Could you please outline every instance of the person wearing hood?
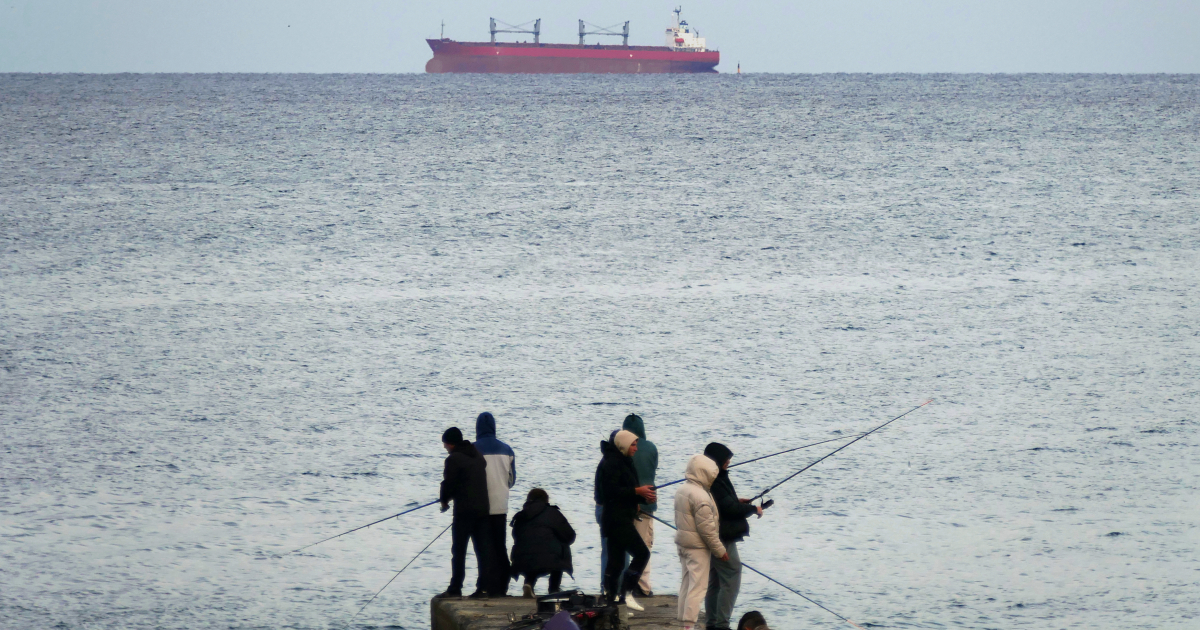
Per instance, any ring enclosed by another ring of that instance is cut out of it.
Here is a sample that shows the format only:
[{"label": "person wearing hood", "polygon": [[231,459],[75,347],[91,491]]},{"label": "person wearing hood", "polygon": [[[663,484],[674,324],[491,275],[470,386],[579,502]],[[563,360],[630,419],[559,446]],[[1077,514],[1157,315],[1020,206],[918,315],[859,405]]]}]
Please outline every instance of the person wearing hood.
[{"label": "person wearing hood", "polygon": [[451,501],[454,508],[452,526],[452,578],[449,588],[437,597],[461,597],[465,576],[465,558],[468,541],[472,543],[477,561],[478,573],[475,591],[471,598],[486,598],[494,572],[488,527],[489,500],[485,459],[471,443],[465,440],[457,426],[444,431],[441,442],[449,454],[445,461],[440,493],[441,510],[449,510]]},{"label": "person wearing hood", "polygon": [[727,470],[734,453],[726,446],[715,442],[707,445],[703,453],[720,469],[710,491],[717,508],[719,525],[719,537],[727,552],[728,559],[713,559],[709,570],[707,592],[705,599],[706,629],[728,630],[731,616],[739,592],[742,565],[736,545],[750,532],[748,517],[752,515],[762,516],[763,508],[752,505],[748,500],[738,498]]},{"label": "person wearing hood", "polygon": [[[600,475],[603,467],[603,458],[610,451],[617,452],[613,442],[619,429],[611,432],[608,440],[600,441],[600,447],[602,458],[596,469],[594,485],[595,519],[597,525],[601,527],[601,543],[600,574],[601,578],[600,591],[604,591],[604,575],[606,570],[608,557],[608,539],[605,535],[602,524],[603,504],[601,489]],[[628,555],[627,553],[622,566],[622,572],[628,567]]]},{"label": "person wearing hood", "polygon": [[532,599],[538,576],[549,574],[549,593],[559,592],[563,573],[573,573],[570,547],[576,539],[576,534],[567,519],[556,506],[550,505],[548,495],[543,489],[535,488],[528,493],[523,509],[512,518],[513,540],[511,568],[513,578],[524,575],[523,595]]},{"label": "person wearing hood", "polygon": [[719,474],[718,466],[708,456],[696,455],[689,460],[686,470],[685,480],[675,495],[675,524],[677,528],[675,540],[682,568],[682,578],[678,599],[678,618],[685,630],[693,630],[698,618],[700,605],[706,594],[708,583],[710,564],[712,556],[728,562],[729,556],[719,537],[718,510],[709,489]]},{"label": "person wearing hood", "polygon": [[[638,485],[655,485],[658,462],[658,453],[655,444],[647,439],[643,419],[635,414],[630,414],[624,419],[623,428],[635,434],[638,438],[638,449],[632,460],[638,476]],[[653,515],[657,507],[657,501],[650,501],[639,505],[639,511],[646,515],[634,521],[635,527],[648,549],[652,552],[654,544],[654,520]],[[632,590],[639,597],[649,597],[653,595],[650,582],[651,569],[649,563],[642,573],[638,583]]]},{"label": "person wearing hood", "polygon": [[[606,452],[597,471],[599,497],[602,501],[601,524],[601,535],[608,538],[608,558],[604,573],[604,590],[611,603],[625,603],[628,608],[639,611],[644,610],[630,592],[637,583],[651,554],[633,524],[638,515],[638,505],[657,499],[653,486],[640,484],[631,459],[638,451],[638,437],[630,431],[620,430],[612,439],[615,448]],[[633,558],[626,570],[621,570],[626,552]]]},{"label": "person wearing hood", "polygon": [[516,482],[515,454],[510,446],[496,438],[496,420],[490,412],[483,412],[477,417],[475,446],[487,463],[487,483],[490,507],[488,525],[491,538],[490,545],[495,559],[493,576],[488,586],[489,595],[504,596],[507,592],[510,575],[507,541],[508,507],[509,490]]}]

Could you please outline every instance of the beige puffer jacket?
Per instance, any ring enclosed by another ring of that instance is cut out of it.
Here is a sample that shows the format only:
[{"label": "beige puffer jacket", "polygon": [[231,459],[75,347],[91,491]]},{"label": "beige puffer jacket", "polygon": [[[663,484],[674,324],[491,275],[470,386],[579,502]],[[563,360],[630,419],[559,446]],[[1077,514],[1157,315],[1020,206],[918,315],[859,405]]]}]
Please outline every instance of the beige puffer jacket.
[{"label": "beige puffer jacket", "polygon": [[675,537],[675,543],[682,548],[707,549],[718,558],[726,555],[726,549],[720,541],[718,533],[718,511],[709,489],[719,473],[719,468],[713,460],[704,455],[695,455],[689,461],[685,476],[686,480],[675,494],[675,523],[678,530]]}]

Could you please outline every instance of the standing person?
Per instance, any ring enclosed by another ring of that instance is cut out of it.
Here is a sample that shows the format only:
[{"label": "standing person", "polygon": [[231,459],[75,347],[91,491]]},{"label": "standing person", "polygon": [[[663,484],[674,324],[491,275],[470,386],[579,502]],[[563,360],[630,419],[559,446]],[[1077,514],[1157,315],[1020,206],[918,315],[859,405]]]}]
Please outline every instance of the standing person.
[{"label": "standing person", "polygon": [[675,495],[675,522],[677,529],[675,540],[682,568],[682,578],[678,599],[678,618],[685,630],[693,630],[697,621],[701,602],[705,598],[711,558],[715,557],[728,562],[729,556],[719,538],[718,511],[709,490],[719,473],[717,465],[709,458],[703,455],[695,455],[690,459],[686,469],[685,481]]},{"label": "standing person", "polygon": [[[601,578],[600,591],[604,592],[604,577],[607,565],[608,555],[608,539],[604,532],[602,521],[603,507],[602,488],[600,479],[604,456],[609,452],[618,452],[614,443],[616,434],[620,430],[613,430],[607,441],[601,440],[600,447],[602,458],[596,469],[594,484],[595,518],[597,524],[601,529],[601,561],[600,574]],[[627,557],[621,569],[624,570],[628,564]]]},{"label": "standing person", "polygon": [[511,569],[513,577],[524,575],[523,596],[532,599],[538,576],[549,574],[549,594],[560,591],[563,572],[573,573],[570,547],[576,539],[576,534],[567,519],[556,506],[550,505],[548,495],[543,489],[535,488],[528,493],[523,509],[512,518],[513,541]]},{"label": "standing person", "polygon": [[487,483],[490,508],[488,525],[491,537],[490,544],[495,561],[494,572],[488,584],[489,595],[496,597],[506,596],[510,575],[507,541],[508,509],[509,490],[515,483],[516,477],[515,454],[509,446],[496,438],[496,422],[491,412],[483,412],[477,417],[475,446],[487,462]]},{"label": "standing person", "polygon": [[[640,485],[631,459],[638,450],[638,437],[630,431],[623,430],[614,435],[613,442],[616,447],[605,454],[598,469],[598,479],[602,504],[601,535],[608,538],[608,556],[604,574],[604,590],[610,602],[624,603],[631,609],[639,611],[644,609],[629,592],[637,582],[651,554],[634,526],[634,519],[638,517],[638,504],[656,500],[654,488],[648,485]],[[621,570],[626,552],[634,557],[626,570]]]},{"label": "standing person", "polygon": [[463,438],[461,431],[455,426],[445,431],[442,437],[443,446],[449,453],[445,461],[440,493],[441,508],[443,512],[449,509],[450,501],[454,503],[452,527],[452,578],[449,588],[437,597],[461,597],[465,573],[465,558],[468,541],[472,543],[477,562],[478,574],[475,591],[470,598],[486,598],[490,575],[494,574],[488,527],[489,502],[486,472],[487,463],[474,446]]},{"label": "standing person", "polygon": [[[623,428],[635,434],[638,438],[638,449],[632,460],[638,476],[638,485],[655,486],[658,455],[656,445],[647,439],[643,419],[635,414],[630,414],[624,419]],[[635,527],[648,549],[652,552],[654,544],[654,520],[653,515],[657,508],[657,501],[648,501],[639,506],[639,511],[645,515],[634,521]],[[647,564],[641,575],[638,584],[631,590],[639,597],[649,597],[653,595],[650,582],[651,565]]]},{"label": "standing person", "polygon": [[727,552],[728,559],[713,559],[709,570],[707,593],[705,600],[706,620],[706,629],[728,630],[733,609],[739,592],[742,566],[737,545],[749,532],[748,516],[757,514],[761,519],[763,508],[754,506],[746,499],[739,499],[727,472],[733,455],[731,450],[723,444],[714,442],[707,445],[703,453],[718,466],[720,471],[711,487],[711,494],[717,507],[719,522],[719,537]]}]

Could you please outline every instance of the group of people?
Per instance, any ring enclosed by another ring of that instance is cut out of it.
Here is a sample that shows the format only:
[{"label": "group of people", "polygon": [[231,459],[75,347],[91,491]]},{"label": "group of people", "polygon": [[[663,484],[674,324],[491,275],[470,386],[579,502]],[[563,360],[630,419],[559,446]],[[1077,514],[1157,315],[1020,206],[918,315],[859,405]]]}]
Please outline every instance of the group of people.
[{"label": "group of people", "polygon": [[[508,522],[508,494],[516,480],[515,453],[496,437],[495,418],[486,411],[477,418],[475,444],[464,439],[461,430],[451,426],[441,438],[447,452],[440,497],[443,512],[453,503],[452,546],[452,578],[449,588],[438,597],[462,597],[467,543],[474,547],[479,573],[473,598],[506,596],[511,578],[524,576],[523,596],[532,597],[538,578],[549,576],[549,593],[560,591],[563,573],[573,574],[570,548],[577,534],[543,489],[531,489],[521,510]],[[686,630],[694,629],[702,601],[706,611],[706,628],[727,630],[740,587],[741,563],[736,545],[749,533],[749,516],[763,516],[763,508],[737,496],[727,470],[734,454],[727,446],[714,442],[688,461],[684,481],[675,496],[675,542],[683,573],[678,600],[678,619]],[[596,469],[594,495],[601,536],[602,590],[606,597],[633,610],[644,610],[636,598],[652,596],[649,567],[654,540],[658,452],[646,436],[643,418],[631,413],[601,446],[602,458]],[[736,629],[766,630],[766,623],[755,610],[743,616]],[[511,560],[507,548],[507,528],[514,530]]]}]

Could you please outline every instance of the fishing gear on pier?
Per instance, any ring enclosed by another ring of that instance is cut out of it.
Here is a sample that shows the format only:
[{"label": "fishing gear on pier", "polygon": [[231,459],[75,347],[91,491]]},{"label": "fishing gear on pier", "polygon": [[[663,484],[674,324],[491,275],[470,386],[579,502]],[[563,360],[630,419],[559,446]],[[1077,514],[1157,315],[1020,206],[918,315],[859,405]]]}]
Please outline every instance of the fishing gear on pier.
[{"label": "fishing gear on pier", "polygon": [[[782,451],[761,456],[730,465],[729,468],[733,468],[765,459],[776,456],[840,440],[856,437],[853,433],[852,435],[841,436],[784,450]],[[662,488],[682,483],[685,479],[680,479],[655,486],[656,490]]]},{"label": "fishing gear on pier", "polygon": [[[832,610],[800,592],[784,584],[747,564],[742,560],[741,565],[774,583],[799,596],[818,607],[861,630],[865,630],[861,626],[842,615]],[[674,530],[678,529],[672,524],[655,515],[648,515]]]},{"label": "fishing gear on pier", "polygon": [[371,526],[421,509],[435,504],[439,502],[437,499],[428,503],[408,509],[399,513],[389,516],[356,528],[352,529],[288,552],[289,553],[295,553],[339,537]]},{"label": "fishing gear on pier", "polygon": [[817,460],[809,464],[751,498],[750,501],[758,500],[774,489],[793,478],[858,441],[885,427],[895,421],[931,403],[932,398],[874,428],[867,432],[860,435],[850,442],[838,448]]},{"label": "fishing gear on pier", "polygon": [[393,575],[385,585],[374,594],[372,598],[361,607],[351,620],[359,614],[371,603],[406,569],[435,542],[451,528],[452,524],[446,527],[403,567]]}]

